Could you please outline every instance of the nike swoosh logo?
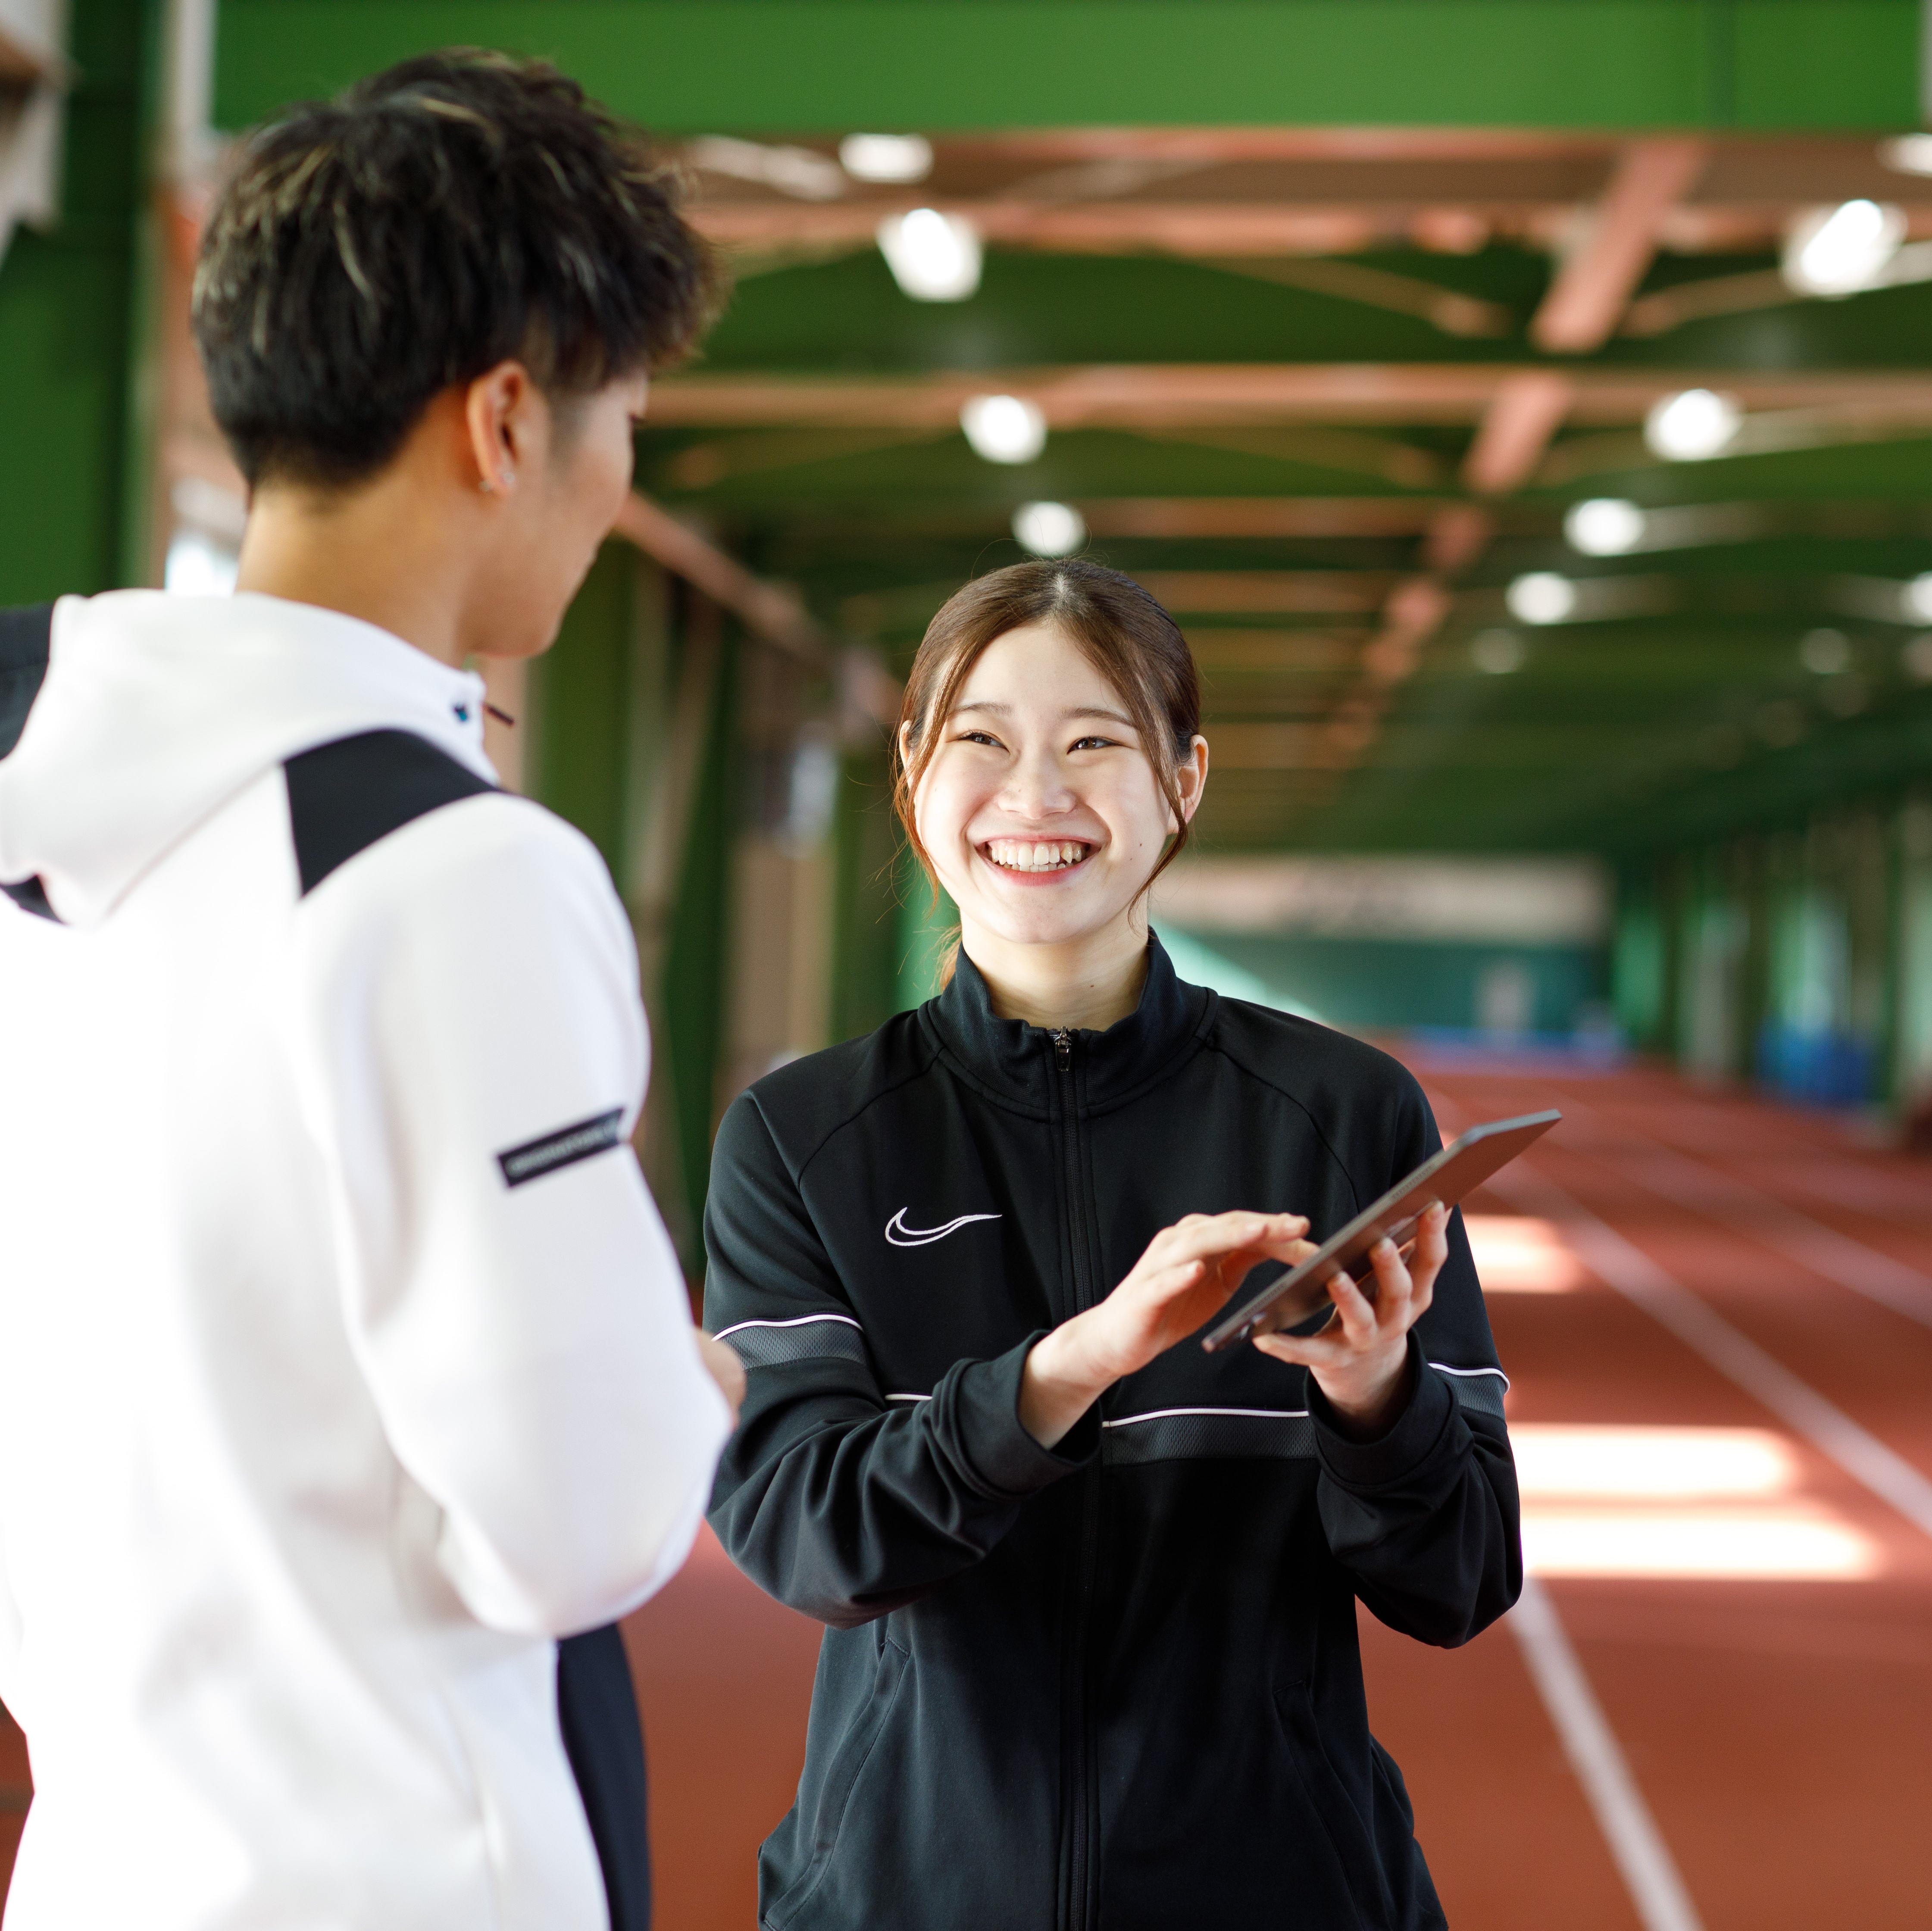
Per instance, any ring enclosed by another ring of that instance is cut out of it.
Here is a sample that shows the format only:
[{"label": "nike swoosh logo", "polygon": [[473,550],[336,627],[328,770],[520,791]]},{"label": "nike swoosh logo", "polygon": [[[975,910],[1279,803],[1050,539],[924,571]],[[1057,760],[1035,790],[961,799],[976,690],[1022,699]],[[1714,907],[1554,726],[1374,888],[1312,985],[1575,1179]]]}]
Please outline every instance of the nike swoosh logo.
[{"label": "nike swoosh logo", "polygon": [[922,1246],[940,1240],[963,1227],[973,1222],[998,1220],[1004,1216],[995,1213],[971,1213],[963,1215],[942,1225],[928,1230],[914,1229],[904,1225],[907,1209],[901,1208],[884,1230],[887,1243],[896,1246],[904,1248]]}]

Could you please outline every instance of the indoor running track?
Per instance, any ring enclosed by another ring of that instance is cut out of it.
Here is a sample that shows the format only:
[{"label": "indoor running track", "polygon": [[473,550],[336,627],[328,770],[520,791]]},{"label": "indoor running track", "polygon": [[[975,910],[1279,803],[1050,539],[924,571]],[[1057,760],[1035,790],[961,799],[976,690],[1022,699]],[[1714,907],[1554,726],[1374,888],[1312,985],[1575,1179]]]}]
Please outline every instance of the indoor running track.
[{"label": "indoor running track", "polygon": [[[1406,1774],[1424,1847],[1457,1931],[1751,1931],[1834,1925],[1909,1931],[1932,1924],[1932,1871],[1924,1855],[1932,1726],[1932,1165],[1880,1150],[1839,1120],[1696,1087],[1664,1074],[1416,1063],[1445,1127],[1557,1105],[1564,1126],[1471,1207],[1526,1483],[1526,1538],[1540,1579],[1522,1608],[1459,1653],[1433,1652],[1362,1620],[1372,1717]],[[682,1576],[627,1626],[650,1748],[660,1931],[750,1931],[756,1844],[787,1807],[800,1766],[818,1632],[739,1579],[707,1534]],[[0,1738],[0,1871],[10,1855],[27,1782],[17,1737]]]}]

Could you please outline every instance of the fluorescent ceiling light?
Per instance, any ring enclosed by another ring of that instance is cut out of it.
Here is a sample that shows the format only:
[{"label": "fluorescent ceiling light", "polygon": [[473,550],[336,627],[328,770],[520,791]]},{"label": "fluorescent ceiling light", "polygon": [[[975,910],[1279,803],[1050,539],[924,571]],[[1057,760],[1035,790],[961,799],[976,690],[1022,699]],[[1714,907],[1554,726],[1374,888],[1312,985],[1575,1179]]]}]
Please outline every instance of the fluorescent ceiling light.
[{"label": "fluorescent ceiling light", "polygon": [[1844,296],[1877,286],[1906,235],[1906,218],[1901,209],[1861,197],[1830,208],[1813,209],[1798,218],[1788,235],[1780,268],[1786,283],[1797,292],[1830,298]]},{"label": "fluorescent ceiling light", "polygon": [[1629,553],[1638,547],[1646,534],[1646,520],[1643,512],[1635,503],[1617,499],[1592,499],[1573,505],[1564,515],[1564,532],[1570,545],[1581,553],[1594,556],[1616,556]]},{"label": "fluorescent ceiling light", "polygon": [[977,232],[965,219],[926,208],[884,219],[877,231],[879,247],[901,290],[916,300],[963,301],[976,292],[981,276],[982,251]]},{"label": "fluorescent ceiling light", "polygon": [[1878,152],[1882,163],[1894,172],[1916,175],[1932,175],[1932,133],[1921,132],[1904,136],[1880,143]]},{"label": "fluorescent ceiling light", "polygon": [[1011,395],[982,395],[970,399],[961,409],[961,428],[974,451],[987,461],[1021,465],[1034,460],[1042,452],[1047,437],[1044,415],[1035,403]]},{"label": "fluorescent ceiling light", "polygon": [[933,167],[933,151],[929,141],[916,135],[854,133],[844,137],[838,148],[839,162],[848,174],[857,179],[874,183],[906,184],[923,180]]},{"label": "fluorescent ceiling light", "polygon": [[1900,601],[1906,615],[1915,620],[1932,622],[1932,571],[1918,575],[1902,586]]},{"label": "fluorescent ceiling light", "polygon": [[1573,615],[1577,601],[1576,586],[1570,580],[1554,572],[1539,571],[1520,576],[1508,586],[1504,598],[1510,614],[1521,622],[1538,625],[1561,622]]},{"label": "fluorescent ceiling light", "polygon": [[1050,558],[1067,556],[1079,550],[1086,541],[1087,529],[1079,513],[1069,505],[1045,500],[1022,504],[1015,513],[1012,523],[1016,540],[1036,556]]},{"label": "fluorescent ceiling light", "polygon": [[1669,460],[1699,460],[1718,456],[1734,439],[1742,420],[1742,413],[1735,397],[1700,388],[1681,392],[1661,400],[1648,412],[1644,427],[1645,442],[1654,454]]}]

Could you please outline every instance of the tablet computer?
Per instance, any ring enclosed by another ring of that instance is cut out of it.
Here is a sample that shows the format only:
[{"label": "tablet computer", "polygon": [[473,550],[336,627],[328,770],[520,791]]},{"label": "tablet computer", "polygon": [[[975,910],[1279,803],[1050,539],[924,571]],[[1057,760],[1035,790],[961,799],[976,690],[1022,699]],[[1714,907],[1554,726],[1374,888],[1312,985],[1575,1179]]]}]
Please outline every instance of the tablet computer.
[{"label": "tablet computer", "polygon": [[1265,1318],[1270,1330],[1293,1327],[1334,1308],[1327,1284],[1337,1275],[1367,1277],[1371,1270],[1364,1265],[1372,1246],[1385,1237],[1402,1248],[1412,1240],[1415,1223],[1432,1203],[1452,1207],[1559,1121],[1561,1112],[1552,1110],[1478,1125],[1460,1135],[1344,1226],[1300,1264],[1247,1294],[1208,1328],[1202,1344],[1210,1352],[1249,1336]]}]

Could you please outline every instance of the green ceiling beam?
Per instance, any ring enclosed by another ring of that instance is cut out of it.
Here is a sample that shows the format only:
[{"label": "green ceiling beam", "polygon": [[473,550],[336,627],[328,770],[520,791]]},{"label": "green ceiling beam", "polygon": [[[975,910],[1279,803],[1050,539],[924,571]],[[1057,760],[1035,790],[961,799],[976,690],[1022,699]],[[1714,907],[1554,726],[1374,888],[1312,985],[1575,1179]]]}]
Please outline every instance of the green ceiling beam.
[{"label": "green ceiling beam", "polygon": [[948,130],[1071,125],[1267,124],[1877,130],[1915,126],[1918,120],[1918,0],[223,0],[216,112],[221,125],[238,127],[428,47],[475,43],[554,58],[620,111],[664,131],[808,132],[872,127]]}]

